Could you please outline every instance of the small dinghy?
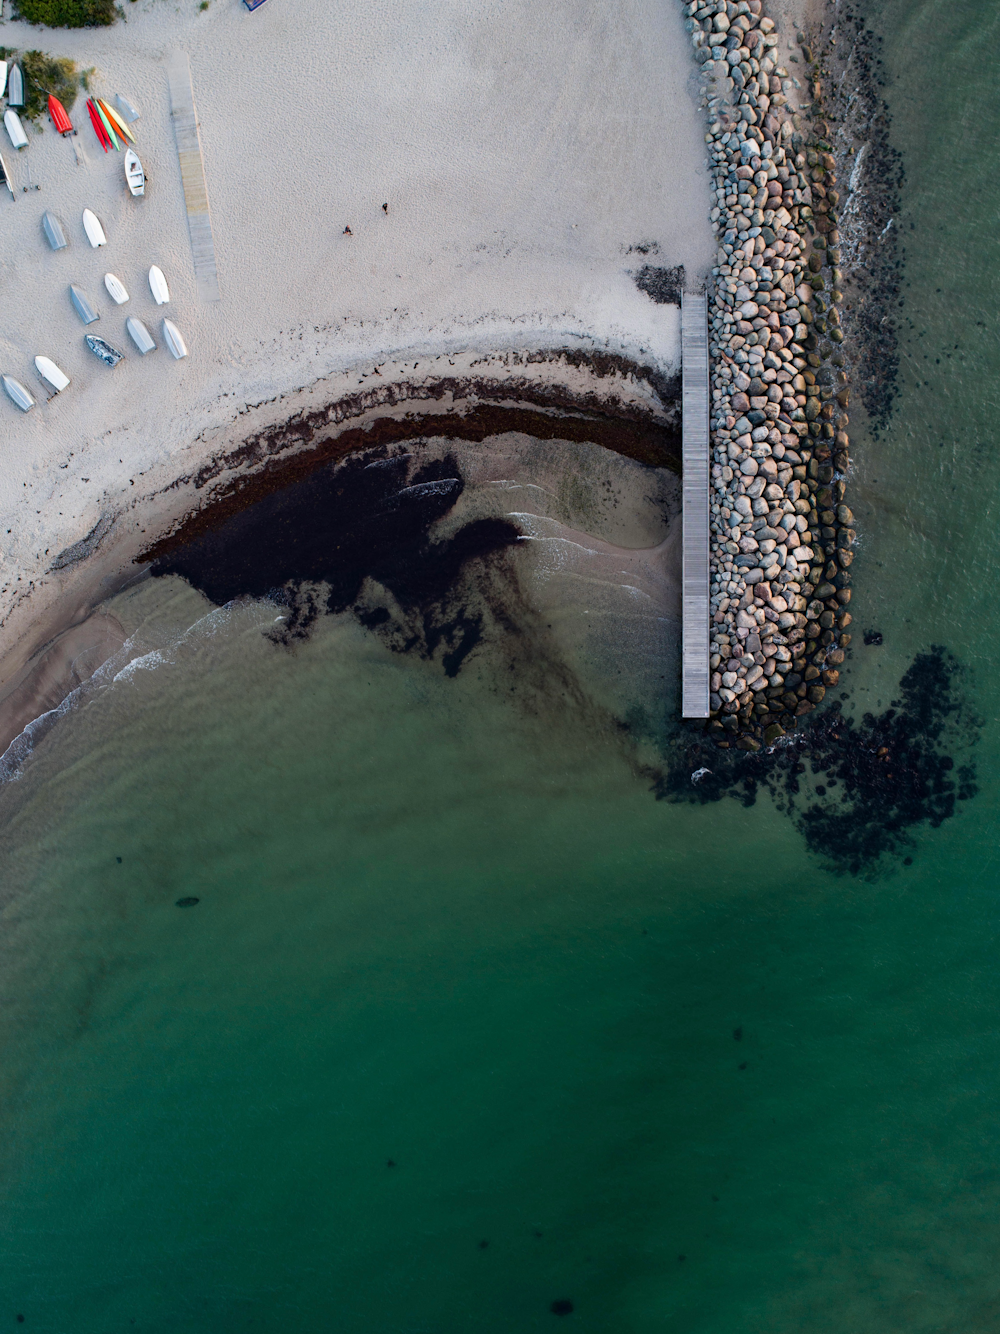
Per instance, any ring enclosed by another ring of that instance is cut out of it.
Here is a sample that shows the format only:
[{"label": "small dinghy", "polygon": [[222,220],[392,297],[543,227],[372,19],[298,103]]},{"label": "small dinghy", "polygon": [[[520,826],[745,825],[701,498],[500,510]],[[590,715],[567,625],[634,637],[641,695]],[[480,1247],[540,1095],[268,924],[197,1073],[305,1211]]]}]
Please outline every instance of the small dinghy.
[{"label": "small dinghy", "polygon": [[56,251],[67,247],[68,243],[63,227],[58,218],[51,211],[46,211],[42,217],[42,226],[44,234],[52,250]]},{"label": "small dinghy", "polygon": [[27,389],[18,381],[12,377],[5,374],[2,377],[3,388],[12,401],[24,412],[29,411],[36,402]]},{"label": "small dinghy", "polygon": [[156,304],[160,305],[169,303],[170,297],[166,280],[161,270],[156,266],[152,266],[149,271],[149,283],[152,295]]},{"label": "small dinghy", "polygon": [[20,150],[28,145],[28,139],[18,115],[16,111],[8,107],[4,114],[4,124],[11,142],[14,148]]},{"label": "small dinghy", "polygon": [[8,105],[12,107],[22,107],[24,103],[24,92],[23,75],[19,65],[14,64],[9,67],[7,81],[7,97]]},{"label": "small dinghy", "polygon": [[41,377],[58,393],[65,389],[70,383],[70,379],[64,373],[50,358],[39,355],[34,358],[36,369]]},{"label": "small dinghy", "polygon": [[116,366],[123,358],[123,354],[99,337],[87,335],[85,341],[89,349],[105,364],[110,367]]},{"label": "small dinghy", "polygon": [[0,178],[2,178],[2,184],[5,185],[9,192],[12,200],[16,200],[16,196],[13,187],[8,168],[1,155],[0,157]]},{"label": "small dinghy", "polygon": [[98,320],[100,316],[90,299],[77,285],[70,285],[70,292],[72,303],[85,324],[89,324]]},{"label": "small dinghy", "polygon": [[74,134],[73,126],[63,104],[51,93],[48,97],[48,110],[54,126],[60,135]]},{"label": "small dinghy", "polygon": [[163,319],[163,336],[168,348],[175,359],[182,359],[188,355],[188,351],[182,335],[171,320]]},{"label": "small dinghy", "polygon": [[0,97],[2,97],[5,91],[7,83],[8,67],[8,62],[4,61],[0,61]]},{"label": "small dinghy", "polygon": [[140,113],[135,108],[121,93],[115,94],[115,103],[118,110],[125,121],[129,124],[134,124],[139,118]]},{"label": "small dinghy", "polygon": [[156,348],[155,341],[142,321],[134,317],[129,317],[126,322],[126,328],[136,347],[143,356]]},{"label": "small dinghy", "polygon": [[126,181],[132,197],[144,196],[145,186],[145,175],[141,162],[134,150],[130,148],[125,152],[124,165]]},{"label": "small dinghy", "polygon": [[129,299],[129,295],[123,283],[113,274],[107,273],[104,280],[107,291],[117,305],[125,304]]},{"label": "small dinghy", "polygon": [[90,209],[84,209],[82,217],[84,229],[92,248],[97,248],[107,243],[106,235],[100,221]]}]

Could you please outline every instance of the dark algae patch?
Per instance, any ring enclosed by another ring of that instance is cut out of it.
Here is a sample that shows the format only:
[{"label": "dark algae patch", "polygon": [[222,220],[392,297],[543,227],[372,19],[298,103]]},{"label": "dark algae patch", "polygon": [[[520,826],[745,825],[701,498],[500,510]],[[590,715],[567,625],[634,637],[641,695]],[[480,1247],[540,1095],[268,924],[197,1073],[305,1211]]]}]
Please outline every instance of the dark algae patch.
[{"label": "dark algae patch", "polygon": [[449,537],[433,541],[429,530],[452,509],[464,487],[456,461],[450,456],[414,468],[411,454],[390,455],[384,450],[326,466],[280,491],[271,492],[185,543],[182,533],[152,564],[153,574],[180,574],[218,606],[242,597],[272,597],[288,609],[283,623],[270,633],[275,642],[289,645],[306,637],[319,615],[351,611],[394,650],[439,659],[447,674],[453,676],[482,637],[486,611],[482,595],[463,577],[470,567],[496,563],[521,536],[518,527],[505,519],[487,518],[467,522]]},{"label": "dark algae patch", "polygon": [[[935,829],[956,812],[956,804],[977,795],[976,769],[969,753],[983,726],[963,691],[964,669],[944,647],[935,646],[917,655],[901,680],[898,699],[882,714],[865,713],[858,723],[842,715],[839,704],[813,717],[793,739],[760,753],[720,750],[704,738],[687,744],[667,775],[655,783],[656,796],[669,801],[712,802],[730,796],[752,807],[760,791],[767,791],[803,835],[808,846],[834,873],[873,874],[883,858],[897,857],[913,848],[913,831],[924,823]],[[691,775],[703,768],[709,770],[694,783]],[[969,757],[958,764],[952,752]]]}]

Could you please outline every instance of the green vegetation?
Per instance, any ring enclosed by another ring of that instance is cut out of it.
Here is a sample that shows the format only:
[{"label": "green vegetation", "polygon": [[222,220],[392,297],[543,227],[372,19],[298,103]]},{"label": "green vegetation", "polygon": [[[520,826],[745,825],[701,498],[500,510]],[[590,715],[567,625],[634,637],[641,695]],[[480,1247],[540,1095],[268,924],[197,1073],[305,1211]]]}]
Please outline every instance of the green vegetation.
[{"label": "green vegetation", "polygon": [[47,114],[47,98],[50,93],[57,97],[68,112],[72,109],[80,86],[86,87],[88,77],[93,71],[80,72],[76,64],[68,58],[56,58],[35,49],[21,53],[14,49],[0,47],[0,59],[19,62],[23,71],[25,104],[19,113],[22,118],[35,122]]},{"label": "green vegetation", "polygon": [[14,0],[15,16],[31,23],[53,27],[70,28],[105,26],[115,23],[117,15],[115,0]]}]

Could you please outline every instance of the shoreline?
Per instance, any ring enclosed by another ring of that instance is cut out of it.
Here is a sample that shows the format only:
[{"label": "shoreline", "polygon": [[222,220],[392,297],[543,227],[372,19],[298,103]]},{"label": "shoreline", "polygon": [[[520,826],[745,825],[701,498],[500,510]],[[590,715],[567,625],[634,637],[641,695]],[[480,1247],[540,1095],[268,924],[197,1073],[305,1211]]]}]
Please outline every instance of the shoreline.
[{"label": "shoreline", "polygon": [[[649,464],[673,466],[679,451],[679,315],[673,290],[685,269],[666,263],[681,254],[670,240],[630,244],[619,268],[642,307],[648,327],[611,339],[580,327],[569,334],[549,320],[533,334],[495,337],[492,351],[480,352],[451,338],[448,345],[421,343],[394,353],[380,350],[367,333],[354,361],[300,388],[275,386],[273,394],[251,405],[227,391],[216,395],[212,413],[186,414],[193,430],[182,450],[156,451],[131,466],[128,489],[109,487],[70,541],[41,550],[33,575],[24,567],[16,591],[8,574],[0,656],[1,710],[24,675],[68,629],[84,624],[105,599],[142,574],[135,563],[156,559],[285,485],[357,449],[434,435],[478,439],[502,430],[525,429],[542,437],[593,440]],[[698,180],[695,172],[685,184],[687,214],[697,213]],[[713,13],[761,10],[759,0],[750,5],[707,5]],[[680,34],[682,11],[700,12],[702,5],[680,5],[675,16]],[[680,100],[691,97],[688,78],[677,81]],[[688,281],[697,285],[702,271],[697,264],[688,270]],[[183,429],[184,415],[169,419],[172,432]],[[711,367],[716,372],[719,350],[716,338]],[[750,719],[739,719],[742,731],[753,730]],[[680,59],[690,62],[688,47],[681,45]]]},{"label": "shoreline", "polygon": [[[97,66],[97,95],[120,90],[139,105],[138,148],[151,183],[142,202],[126,198],[115,156],[100,153],[78,102],[70,115],[81,128],[72,148],[47,128],[12,162],[18,187],[29,164],[43,195],[19,195],[0,245],[10,310],[22,312],[0,332],[2,369],[28,380],[34,354],[53,355],[71,377],[71,387],[22,416],[10,403],[0,413],[0,441],[7,463],[0,491],[0,690],[8,691],[27,662],[133,576],[133,558],[204,505],[210,492],[332,436],[348,418],[367,431],[381,404],[387,433],[412,414],[470,413],[493,401],[536,414],[534,429],[604,432],[634,453],[652,447],[657,462],[670,454],[677,421],[667,383],[679,370],[678,274],[700,282],[711,259],[700,123],[679,7],[634,0],[600,43],[568,2],[543,18],[524,0],[499,25],[486,14],[438,15],[408,0],[391,0],[392,22],[373,26],[362,9],[303,0],[294,26],[280,7],[216,6],[179,17],[155,0],[135,0],[125,27],[41,32],[18,21],[5,24],[5,41]],[[150,262],[161,265],[171,286],[170,314],[185,335],[191,356],[175,363],[162,350],[107,372],[82,346],[82,328],[65,295],[69,281],[101,293],[105,269],[115,270],[131,294],[124,312],[104,308],[100,333],[129,348],[116,324],[127,314],[157,320],[145,283]],[[190,55],[222,292],[219,303],[198,302],[163,60],[177,46]],[[270,122],[247,111],[288,97],[287,69],[311,70],[318,41],[333,52],[335,94],[311,83],[300,90],[298,109],[310,130],[275,147]],[[57,255],[48,250],[37,222],[44,207],[63,218],[71,244]],[[81,207],[97,209],[109,245],[91,252],[77,226]]]}]

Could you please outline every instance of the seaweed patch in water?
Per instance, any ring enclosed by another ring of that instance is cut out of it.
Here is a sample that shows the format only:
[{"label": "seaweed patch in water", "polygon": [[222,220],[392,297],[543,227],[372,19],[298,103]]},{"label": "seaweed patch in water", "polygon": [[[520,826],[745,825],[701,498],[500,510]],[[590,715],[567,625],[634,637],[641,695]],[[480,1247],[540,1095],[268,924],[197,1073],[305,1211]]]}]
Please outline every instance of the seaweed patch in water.
[{"label": "seaweed patch in water", "polygon": [[[306,638],[319,615],[352,610],[362,624],[381,635],[395,651],[438,655],[447,674],[453,677],[482,637],[486,594],[473,592],[462,577],[472,563],[486,564],[520,540],[520,529],[506,519],[488,518],[467,522],[449,538],[432,541],[430,527],[452,509],[464,486],[454,457],[431,460],[411,473],[411,454],[388,455],[384,449],[324,467],[291,486],[269,494],[152,561],[154,575],[179,574],[219,606],[241,597],[274,597],[289,613],[269,637],[287,646]],[[367,601],[367,580],[385,590],[390,606]]]},{"label": "seaweed patch in water", "polygon": [[[969,751],[978,739],[984,721],[975,715],[961,686],[965,670],[943,646],[917,655],[900,682],[900,697],[881,715],[865,714],[859,723],[841,716],[839,705],[813,716],[802,732],[759,754],[716,748],[706,735],[681,747],[683,752],[653,787],[659,799],[705,803],[730,796],[752,806],[760,788],[770,792],[779,809],[785,809],[813,852],[821,856],[832,871],[841,874],[873,874],[881,857],[897,855],[913,846],[912,830],[925,822],[935,829],[956,812],[956,803],[977,795],[976,770],[971,758],[957,768],[951,750]],[[693,784],[690,776],[703,767],[712,771]],[[809,785],[808,768],[817,782]]]}]

